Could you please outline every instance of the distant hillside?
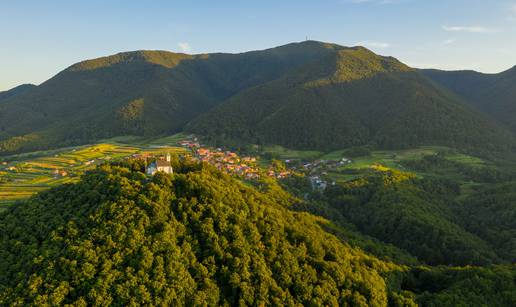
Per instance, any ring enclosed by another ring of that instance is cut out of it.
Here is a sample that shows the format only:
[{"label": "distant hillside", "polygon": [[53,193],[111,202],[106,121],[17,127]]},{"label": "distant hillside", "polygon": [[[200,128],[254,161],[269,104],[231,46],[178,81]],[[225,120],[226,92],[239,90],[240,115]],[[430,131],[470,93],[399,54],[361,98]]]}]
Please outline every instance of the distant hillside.
[{"label": "distant hillside", "polygon": [[498,74],[484,74],[472,71],[455,71],[423,70],[422,73],[447,88],[453,91],[475,106],[480,110],[499,120],[508,126],[514,131],[516,131],[516,67]]},{"label": "distant hillside", "polygon": [[289,147],[327,149],[356,145],[369,144],[385,147],[404,147],[423,144],[442,144],[456,147],[503,151],[515,144],[512,135],[462,103],[458,98],[434,84],[422,75],[393,58],[379,56],[362,47],[349,48],[315,41],[307,41],[264,50],[235,54],[209,54],[191,55],[161,51],[142,51],[128,52],[86,61],[73,65],[42,84],[24,93],[3,99],[0,105],[0,154],[84,143],[120,135],[145,135],[149,136],[171,134],[186,129],[224,142],[239,141],[283,144]]},{"label": "distant hillside", "polygon": [[322,58],[297,69],[274,81],[244,90],[197,119],[186,129],[207,136],[221,143],[247,141],[247,142],[280,144],[292,148],[305,148],[331,149],[368,144],[386,148],[410,147],[425,144],[443,144],[458,148],[493,150],[504,150],[513,146],[514,140],[511,134],[478,112],[473,110],[456,96],[436,85],[421,74],[392,58],[379,56],[364,48],[341,48]]},{"label": "distant hillside", "polygon": [[44,83],[26,95],[6,99],[0,108],[0,152],[11,152],[52,146],[82,143],[101,138],[124,134],[153,135],[174,133],[181,130],[188,121],[245,88],[278,78],[287,71],[328,52],[332,47],[314,43],[306,43],[301,49],[292,44],[262,51],[239,54],[215,54],[193,55],[179,54],[163,51],[142,51],[123,53],[112,56],[81,62],[70,67]]},{"label": "distant hillside", "polygon": [[0,101],[25,93],[29,91],[34,89],[36,86],[32,84],[25,84],[18,86],[9,90],[0,92]]}]

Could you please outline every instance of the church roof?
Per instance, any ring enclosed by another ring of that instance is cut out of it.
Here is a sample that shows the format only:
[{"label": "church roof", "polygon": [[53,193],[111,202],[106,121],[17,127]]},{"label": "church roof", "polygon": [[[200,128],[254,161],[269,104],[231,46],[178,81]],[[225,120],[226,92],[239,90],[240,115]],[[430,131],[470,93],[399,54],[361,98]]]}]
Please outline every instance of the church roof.
[{"label": "church roof", "polygon": [[157,160],[153,163],[157,166],[155,167],[169,167],[171,166],[170,162],[163,160]]}]

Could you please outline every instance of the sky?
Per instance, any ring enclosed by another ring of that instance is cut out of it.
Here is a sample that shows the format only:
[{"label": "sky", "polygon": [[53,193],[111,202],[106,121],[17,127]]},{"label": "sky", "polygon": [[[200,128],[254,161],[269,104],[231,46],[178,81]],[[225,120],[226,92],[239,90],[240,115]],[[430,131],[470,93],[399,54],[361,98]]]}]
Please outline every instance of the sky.
[{"label": "sky", "polygon": [[126,0],[45,0],[0,0],[0,91],[25,83],[39,84],[74,63],[84,60],[131,50],[165,50],[190,53],[223,52],[233,53],[268,48],[307,39],[336,43],[345,46],[363,45],[379,54],[393,56],[413,67],[453,70],[470,69],[488,73],[500,72],[516,65],[516,0],[282,0],[239,1],[161,0],[136,1]]}]

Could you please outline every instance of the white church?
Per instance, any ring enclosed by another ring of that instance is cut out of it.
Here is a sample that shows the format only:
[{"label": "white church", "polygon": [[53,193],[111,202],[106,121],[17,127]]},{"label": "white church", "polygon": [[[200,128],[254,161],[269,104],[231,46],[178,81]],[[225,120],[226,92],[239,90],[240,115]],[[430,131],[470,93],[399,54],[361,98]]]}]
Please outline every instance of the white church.
[{"label": "white church", "polygon": [[171,161],[171,157],[169,153],[167,153],[166,158],[165,160],[157,160],[148,165],[147,168],[146,173],[149,175],[153,175],[157,172],[164,172],[168,174],[172,174],[173,173],[173,169],[170,162]]}]

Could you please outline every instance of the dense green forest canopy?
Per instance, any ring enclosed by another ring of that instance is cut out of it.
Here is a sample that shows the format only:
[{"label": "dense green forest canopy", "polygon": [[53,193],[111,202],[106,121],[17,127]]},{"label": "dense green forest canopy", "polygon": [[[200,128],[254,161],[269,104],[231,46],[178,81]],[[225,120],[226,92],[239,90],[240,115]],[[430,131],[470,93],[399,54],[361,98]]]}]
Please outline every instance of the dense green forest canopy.
[{"label": "dense green forest canopy", "polygon": [[[410,306],[417,303],[432,306],[448,306],[480,304],[515,305],[515,267],[507,265],[457,268],[398,265],[364,252],[345,237],[329,233],[336,223],[295,209],[303,202],[269,179],[253,183],[243,183],[212,168],[186,160],[173,160],[175,175],[159,174],[151,178],[144,175],[142,161],[135,160],[104,165],[84,175],[78,183],[64,185],[39,194],[28,201],[13,206],[0,215],[0,305],[139,305],[143,304],[154,305],[297,305]],[[395,185],[414,179],[402,173],[383,176],[381,185]]]},{"label": "dense green forest canopy", "polygon": [[450,90],[461,96],[466,101],[480,110],[495,118],[509,127],[516,132],[516,66],[508,70],[497,74],[485,74],[473,71],[454,71],[422,70],[423,74]]},{"label": "dense green forest canopy", "polygon": [[421,74],[392,58],[379,56],[364,48],[356,48],[339,50],[319,60],[292,71],[280,78],[239,92],[189,124],[187,130],[207,136],[218,144],[256,143],[261,144],[279,144],[289,148],[332,150],[363,145],[371,145],[381,148],[409,148],[422,145],[445,145],[466,150],[490,152],[514,150],[514,136],[498,124],[468,106],[457,96],[433,83]]},{"label": "dense green forest canopy", "polygon": [[[492,164],[482,165],[470,165],[448,159],[445,154],[440,153],[425,156],[419,159],[403,161],[403,166],[413,171],[401,171],[380,166],[364,172],[356,179],[329,186],[324,192],[312,191],[308,178],[304,176],[298,176],[283,181],[283,185],[291,192],[308,200],[301,205],[297,205],[298,210],[306,211],[325,217],[344,228],[394,246],[400,249],[385,253],[389,259],[396,262],[411,263],[404,252],[427,264],[438,265],[486,265],[494,263],[514,263],[515,241],[516,227],[513,221],[516,204],[514,200],[514,182],[516,175],[513,167]],[[362,242],[359,246],[380,256],[382,248]]]},{"label": "dense green forest canopy", "polygon": [[23,84],[12,89],[5,91],[0,92],[0,101],[25,93],[35,88],[36,88],[36,86],[31,84]]},{"label": "dense green forest canopy", "polygon": [[[82,62],[73,65],[30,91],[4,100],[0,108],[0,153],[32,150],[42,148],[84,143],[112,136],[131,134],[151,136],[174,133],[181,130],[190,120],[243,89],[275,79],[288,71],[330,52],[335,46],[311,42],[303,44],[291,44],[266,50],[239,54],[210,54],[190,55],[161,51],[142,51],[128,52]],[[139,116],[130,116],[134,101],[139,101]]]},{"label": "dense green forest canopy", "polygon": [[128,135],[148,136],[169,135],[184,130],[206,136],[212,141],[226,145],[247,143],[276,144],[291,148],[326,150],[369,144],[380,148],[405,148],[421,145],[443,145],[471,151],[504,152],[513,150],[516,144],[514,134],[496,121],[475,109],[449,90],[433,82],[422,73],[391,57],[380,56],[362,47],[348,47],[313,41],[306,41],[264,50],[233,54],[216,53],[192,55],[162,51],[135,51],[84,61],[71,66],[40,85],[10,91],[10,96],[0,100],[0,155],[87,143],[110,137]]}]

